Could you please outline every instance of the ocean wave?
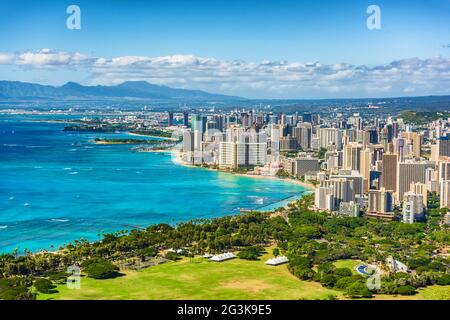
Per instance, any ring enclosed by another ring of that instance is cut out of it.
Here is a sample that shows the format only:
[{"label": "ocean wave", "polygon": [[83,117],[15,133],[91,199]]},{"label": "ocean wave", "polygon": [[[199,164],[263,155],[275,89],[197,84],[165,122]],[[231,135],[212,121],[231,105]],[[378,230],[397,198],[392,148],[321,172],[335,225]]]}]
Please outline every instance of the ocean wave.
[{"label": "ocean wave", "polygon": [[9,228],[8,227],[7,225],[0,225],[0,230],[5,229]]},{"label": "ocean wave", "polygon": [[264,198],[263,198],[259,196],[248,196],[246,197],[252,199],[255,204],[264,204]]},{"label": "ocean wave", "polygon": [[49,220],[52,222],[67,222],[70,220],[68,219],[63,219],[53,218]]},{"label": "ocean wave", "polygon": [[63,170],[72,170],[72,168],[66,167],[67,168],[63,168]]},{"label": "ocean wave", "polygon": [[69,172],[68,174],[72,175],[76,175],[79,173],[75,171],[76,172]]}]

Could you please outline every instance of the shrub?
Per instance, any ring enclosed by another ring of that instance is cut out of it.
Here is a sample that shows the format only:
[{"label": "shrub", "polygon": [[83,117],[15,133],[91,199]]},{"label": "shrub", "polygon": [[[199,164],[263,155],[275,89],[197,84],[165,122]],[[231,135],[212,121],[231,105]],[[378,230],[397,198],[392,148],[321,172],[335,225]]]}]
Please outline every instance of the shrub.
[{"label": "shrub", "polygon": [[67,279],[69,275],[65,272],[64,272],[50,271],[52,272],[48,272],[44,273],[44,276],[54,283],[58,284],[62,284],[66,283]]},{"label": "shrub", "polygon": [[119,275],[118,271],[119,271],[118,267],[117,267],[110,262],[104,259],[99,258],[97,259],[91,259],[84,262],[82,266],[88,277],[96,279],[105,279],[117,277]]},{"label": "shrub", "polygon": [[345,289],[352,284],[360,281],[358,281],[353,277],[345,277],[338,279],[335,285],[335,287],[341,289]]},{"label": "shrub", "polygon": [[450,275],[448,274],[446,274],[444,275],[439,278],[438,278],[436,283],[439,285],[443,285],[442,286],[446,285],[450,285]]},{"label": "shrub", "polygon": [[291,272],[297,277],[302,280],[309,280],[314,278],[315,274],[314,270],[310,268],[294,267],[292,269],[291,267]]},{"label": "shrub", "polygon": [[180,259],[179,255],[176,252],[170,251],[168,252],[163,256],[167,259],[174,261],[176,261]]},{"label": "shrub", "polygon": [[331,274],[336,270],[335,266],[331,263],[330,262],[326,262],[319,265],[318,270],[321,273],[327,274]]},{"label": "shrub", "polygon": [[35,280],[34,285],[35,289],[41,293],[45,293],[47,294],[55,292],[53,289],[56,287],[50,280],[43,278],[39,278]]},{"label": "shrub", "polygon": [[253,260],[258,260],[264,251],[264,249],[260,247],[247,247],[249,248],[245,248],[238,253],[237,255],[240,259]]},{"label": "shrub", "polygon": [[21,279],[13,278],[5,279],[0,279],[0,300],[34,300],[36,297],[36,295],[30,292],[29,288],[25,285]]},{"label": "shrub", "polygon": [[416,292],[416,290],[413,286],[409,285],[405,285],[397,288],[397,293],[401,295],[414,295]]},{"label": "shrub", "polygon": [[308,258],[300,256],[289,256],[289,265],[294,267],[305,268],[310,268],[312,267],[312,263],[311,262]]},{"label": "shrub", "polygon": [[320,280],[321,284],[326,287],[328,287],[330,288],[334,286],[336,282],[336,277],[332,274],[323,274]]},{"label": "shrub", "polygon": [[334,275],[339,278],[350,277],[352,276],[352,271],[348,268],[338,268],[334,270]]},{"label": "shrub", "polygon": [[272,252],[274,253],[272,254],[276,257],[279,256],[280,252],[279,248],[274,248]]},{"label": "shrub", "polygon": [[321,236],[321,232],[319,228],[320,227],[308,225],[303,225],[298,227],[297,227],[295,231],[293,232],[299,237],[305,237],[311,239],[318,238]]},{"label": "shrub", "polygon": [[373,297],[373,293],[369,290],[365,284],[360,282],[355,282],[347,287],[346,294],[348,296],[354,298],[369,298]]}]

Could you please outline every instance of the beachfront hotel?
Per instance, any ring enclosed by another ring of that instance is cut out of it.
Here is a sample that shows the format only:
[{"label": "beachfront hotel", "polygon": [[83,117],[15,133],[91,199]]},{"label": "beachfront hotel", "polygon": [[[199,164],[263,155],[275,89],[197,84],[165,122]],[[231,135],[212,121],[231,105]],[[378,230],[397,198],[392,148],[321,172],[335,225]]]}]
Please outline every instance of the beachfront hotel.
[{"label": "beachfront hotel", "polygon": [[[267,113],[256,110],[243,110],[229,112],[191,115],[190,127],[185,128],[181,158],[187,163],[212,165],[224,170],[239,170],[243,173],[277,176],[282,171],[288,177],[306,182],[315,181],[315,199],[315,207],[319,210],[326,210],[337,214],[357,216],[356,208],[367,217],[394,219],[408,223],[419,221],[428,200],[428,192],[435,192],[441,197],[441,207],[449,208],[450,164],[446,144],[450,133],[448,120],[441,120],[430,123],[426,129],[404,124],[401,118],[394,120],[390,116],[370,119],[355,113],[349,116],[318,116],[308,113],[301,114]],[[423,158],[424,136],[426,137],[433,156]],[[420,198],[423,206],[417,205]]]}]

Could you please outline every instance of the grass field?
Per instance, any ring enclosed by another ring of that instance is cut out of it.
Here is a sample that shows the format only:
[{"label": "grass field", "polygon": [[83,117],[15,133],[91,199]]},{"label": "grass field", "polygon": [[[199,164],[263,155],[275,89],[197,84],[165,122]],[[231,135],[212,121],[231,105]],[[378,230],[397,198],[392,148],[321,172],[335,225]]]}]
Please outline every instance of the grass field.
[{"label": "grass field", "polygon": [[382,295],[375,296],[375,300],[450,300],[450,286],[442,286],[435,285],[419,289],[417,294],[413,296],[402,296]]},{"label": "grass field", "polygon": [[[124,276],[113,279],[103,280],[96,280],[85,277],[81,278],[81,290],[70,290],[64,285],[57,287],[58,293],[52,294],[40,294],[37,299],[157,299],[167,299],[171,300],[180,299],[222,299],[226,300],[235,299],[325,299],[330,295],[334,295],[341,299],[345,298],[342,292],[328,289],[315,282],[301,281],[289,273],[286,265],[274,267],[263,264],[269,256],[268,254],[259,261],[251,261],[236,259],[218,263],[208,261],[202,258],[186,259],[176,262],[171,262],[153,267],[140,271],[127,271]],[[380,295],[375,299],[439,299],[450,300],[450,287],[433,286],[420,290],[417,295],[410,297]],[[348,267],[352,269],[360,262],[355,260],[343,260],[336,263],[337,267]]]},{"label": "grass field", "polygon": [[356,272],[356,267],[361,264],[362,264],[361,260],[353,260],[347,259],[345,260],[339,260],[334,263],[334,265],[338,268],[346,268],[350,269],[353,273],[354,274],[358,274],[357,270]]},{"label": "grass field", "polygon": [[103,280],[96,280],[85,277],[81,278],[81,290],[70,290],[64,285],[57,287],[58,293],[53,294],[39,295],[37,299],[324,299],[331,294],[343,298],[342,292],[323,288],[319,283],[302,281],[290,274],[286,265],[274,267],[263,264],[268,258],[264,257],[259,261],[250,261],[238,259],[231,260],[220,263],[208,261],[202,258],[186,259],[176,262],[170,262],[140,271],[125,272],[124,276],[113,279]]}]

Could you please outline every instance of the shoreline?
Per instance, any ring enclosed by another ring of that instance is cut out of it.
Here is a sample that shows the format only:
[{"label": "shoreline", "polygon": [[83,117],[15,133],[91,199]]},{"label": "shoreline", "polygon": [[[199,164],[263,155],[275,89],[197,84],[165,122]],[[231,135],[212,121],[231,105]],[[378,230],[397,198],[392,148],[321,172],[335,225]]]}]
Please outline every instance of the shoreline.
[{"label": "shoreline", "polygon": [[164,140],[177,141],[177,139],[169,137],[163,137],[159,136],[147,135],[142,134],[134,133],[127,131],[126,134],[133,136],[139,136],[143,137],[156,138]]},{"label": "shoreline", "polygon": [[[302,194],[289,197],[273,203],[272,204],[268,204],[263,207],[273,206],[274,207],[267,211],[265,210],[255,209],[251,211],[260,212],[268,212],[272,211],[274,212],[282,208],[285,209],[290,205],[288,204],[294,203],[299,200],[305,195],[315,192],[315,186],[311,184],[307,183],[301,181],[288,178],[289,179],[282,179],[274,176],[252,175],[250,174],[236,173],[198,166],[187,164],[181,160],[179,151],[172,149],[164,152],[171,154],[172,161],[174,164],[186,167],[214,171],[240,177],[259,179],[276,181],[294,184],[298,185],[306,189]],[[287,202],[285,201],[290,198],[293,200]],[[244,214],[244,212],[240,212],[239,214]]]},{"label": "shoreline", "polygon": [[261,175],[252,174],[238,173],[231,172],[222,170],[192,165],[184,162],[180,159],[180,153],[176,150],[170,149],[172,150],[166,150],[163,152],[171,153],[172,159],[175,160],[171,162],[181,166],[200,169],[204,169],[214,171],[221,173],[225,173],[237,176],[250,178],[261,179],[276,181],[289,183],[298,185],[310,191],[314,191],[316,187],[312,184],[308,183],[298,180],[295,180],[290,178],[284,179],[273,176]]},{"label": "shoreline", "polygon": [[[283,179],[271,176],[254,175],[230,172],[209,168],[195,166],[184,163],[180,157],[180,152],[172,147],[172,149],[160,150],[150,150],[142,151],[140,152],[167,153],[171,158],[172,165],[177,165],[199,169],[205,169],[215,171],[221,173],[225,173],[239,177],[271,180],[274,181],[280,181],[286,183],[294,183],[306,189],[295,193],[291,196],[293,200],[288,203],[294,202],[304,196],[308,191],[312,190],[312,186],[303,183],[292,179]],[[272,203],[268,203],[267,206],[273,206],[272,212],[273,211],[286,206],[285,199],[276,200]],[[243,212],[236,212],[231,210],[220,216],[246,214]],[[89,140],[89,142],[99,145],[106,144],[112,144],[116,145],[118,143],[96,142]],[[46,120],[42,121],[36,121],[36,122],[61,124],[61,121],[49,121]],[[131,133],[129,132],[123,132],[132,136],[137,136],[150,137],[150,136]],[[163,141],[173,140],[173,138],[155,137],[161,139]],[[42,249],[44,250],[33,251],[35,254],[43,251],[48,252],[51,250]],[[254,212],[259,211],[259,209],[255,207]],[[138,228],[132,227],[129,230],[130,231]],[[91,242],[96,242],[99,240],[94,240]],[[53,252],[57,252],[60,250],[56,250]]]}]

